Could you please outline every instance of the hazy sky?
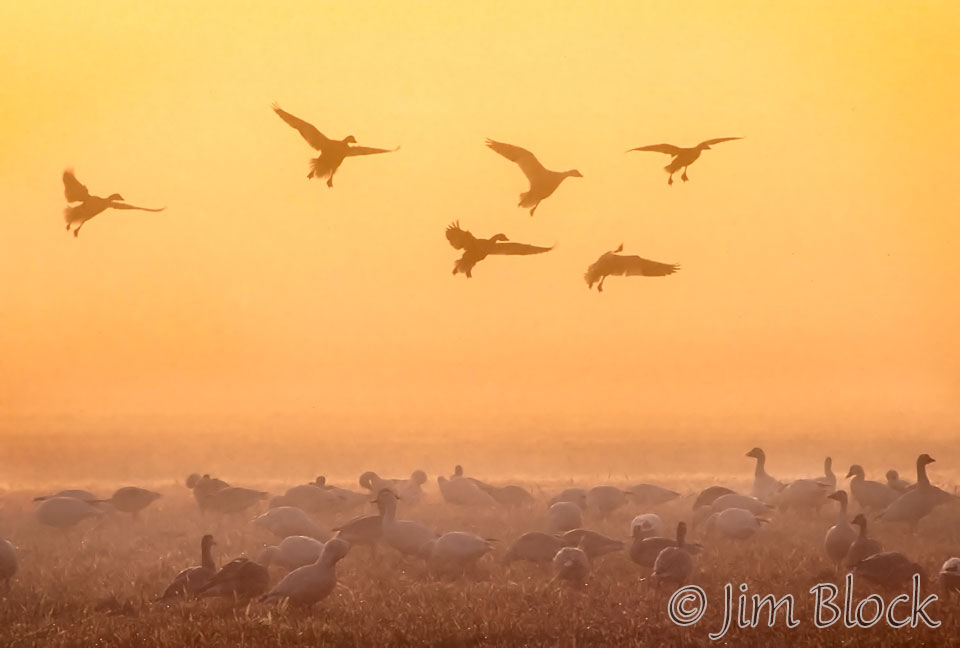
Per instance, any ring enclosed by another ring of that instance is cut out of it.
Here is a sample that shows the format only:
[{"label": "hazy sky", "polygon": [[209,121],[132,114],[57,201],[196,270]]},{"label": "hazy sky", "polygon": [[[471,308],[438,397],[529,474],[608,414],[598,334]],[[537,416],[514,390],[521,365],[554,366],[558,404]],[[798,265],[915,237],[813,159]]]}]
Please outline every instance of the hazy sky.
[{"label": "hazy sky", "polygon": [[[634,428],[653,423],[795,424],[799,421],[943,426],[960,421],[958,122],[960,5],[954,2],[421,2],[73,2],[0,4],[0,56],[0,408],[14,414],[88,416],[307,413],[321,426],[469,428],[537,424]],[[344,162],[333,189],[305,178],[312,149],[269,109],[274,101],[329,135],[401,151]],[[449,274],[457,254],[442,233],[453,219],[482,237],[502,232],[514,240],[558,247],[544,256],[487,259],[469,280]],[[77,240],[64,231],[61,173],[68,166],[100,196],[119,191],[132,204],[169,207],[162,213],[107,212],[86,225]],[[530,148],[548,168],[581,170],[530,216],[515,203],[527,184],[519,169],[483,146],[486,136]],[[623,241],[627,252],[683,266],[669,278],[611,278],[600,296],[581,279],[588,264]],[[666,186],[665,155],[623,151],[659,141],[685,145],[720,136],[746,137],[709,150],[690,170],[691,182]]]}]

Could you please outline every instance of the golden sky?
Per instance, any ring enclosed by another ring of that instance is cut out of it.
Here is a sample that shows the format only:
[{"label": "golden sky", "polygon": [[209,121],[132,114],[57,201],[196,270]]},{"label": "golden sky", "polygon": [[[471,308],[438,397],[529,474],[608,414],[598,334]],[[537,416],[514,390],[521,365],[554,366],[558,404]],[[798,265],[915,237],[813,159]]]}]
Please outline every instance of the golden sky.
[{"label": "golden sky", "polygon": [[[958,167],[960,84],[960,5],[954,2],[637,2],[65,2],[0,4],[0,196],[0,408],[12,414],[88,416],[307,413],[321,425],[448,430],[523,425],[637,429],[651,423],[694,426],[708,420],[738,427],[775,423],[948,426],[960,421],[960,287]],[[332,188],[305,178],[312,150],[269,109],[273,101],[327,133],[400,152],[345,161]],[[487,259],[470,280],[449,274],[456,256],[442,234],[453,219],[484,238],[502,231],[513,240],[558,247],[544,256]],[[530,216],[515,203],[527,183],[516,167],[483,146],[486,136],[530,148],[548,168],[581,170]],[[106,212],[86,225],[77,240],[64,231],[61,171],[68,166],[99,196],[119,191],[132,204],[169,207],[162,213]],[[588,264],[623,241],[627,252],[683,266],[669,278],[611,278],[600,296],[581,280]],[[723,135],[746,138],[716,146],[690,168],[691,182],[666,186],[665,155],[623,151],[659,141],[687,145]]]}]

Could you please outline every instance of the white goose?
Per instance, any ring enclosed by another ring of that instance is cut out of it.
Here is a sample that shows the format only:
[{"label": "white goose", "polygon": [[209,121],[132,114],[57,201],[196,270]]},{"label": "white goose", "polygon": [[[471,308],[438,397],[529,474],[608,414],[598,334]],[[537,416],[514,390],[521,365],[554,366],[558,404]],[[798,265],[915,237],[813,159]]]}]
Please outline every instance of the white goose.
[{"label": "white goose", "polygon": [[299,535],[294,535],[284,538],[278,545],[266,546],[259,555],[256,562],[265,567],[276,564],[290,570],[314,563],[318,559],[325,543],[311,537]]},{"label": "white goose", "polygon": [[330,534],[313,521],[303,510],[292,506],[281,506],[272,508],[252,520],[251,524],[264,528],[281,539],[291,536],[308,536],[324,542],[330,538]]},{"label": "white goose", "polygon": [[939,573],[939,581],[941,589],[945,596],[949,596],[953,594],[960,594],[960,558],[956,557],[951,557],[944,562]]},{"label": "white goose", "polygon": [[614,486],[602,485],[590,488],[586,494],[586,501],[587,509],[593,513],[601,517],[605,517],[617,509],[623,506],[627,503],[627,495],[632,494]]},{"label": "white goose", "polygon": [[885,522],[904,522],[915,528],[918,522],[929,513],[938,505],[953,499],[951,495],[931,484],[926,472],[926,466],[936,461],[927,454],[921,454],[917,460],[917,482],[916,487],[902,494],[896,499],[876,518]]},{"label": "white goose", "polygon": [[853,464],[847,474],[848,478],[852,477],[850,484],[850,492],[861,508],[867,510],[883,510],[899,497],[899,493],[885,484],[876,481],[866,480],[864,469],[859,464]]},{"label": "white goose", "polygon": [[784,485],[774,478],[766,473],[765,468],[766,456],[763,450],[759,447],[755,447],[748,452],[746,456],[756,458],[756,463],[753,484],[751,494],[755,497],[768,503],[775,504],[780,491]]},{"label": "white goose", "polygon": [[16,549],[12,543],[8,540],[0,538],[0,580],[4,583],[6,591],[10,591],[10,581],[18,571],[19,565]]},{"label": "white goose", "polygon": [[297,568],[288,574],[269,592],[260,599],[266,603],[272,603],[287,600],[292,606],[307,606],[312,605],[325,598],[331,593],[337,584],[336,571],[336,563],[348,554],[351,545],[344,540],[335,538],[325,544],[321,553],[314,563]]},{"label": "white goose", "polygon": [[39,522],[43,524],[64,530],[74,526],[87,518],[99,517],[105,513],[92,504],[72,497],[52,497],[41,502],[34,511]]},{"label": "white goose", "polygon": [[435,539],[428,541],[421,549],[421,554],[431,568],[448,573],[459,572],[475,567],[477,562],[486,554],[493,550],[493,541],[473,533],[458,531],[446,533]]},{"label": "white goose", "polygon": [[382,489],[378,495],[376,501],[382,520],[382,539],[388,545],[405,555],[420,556],[423,548],[427,543],[437,538],[437,534],[418,522],[396,519],[397,496],[391,489]]},{"label": "white goose", "polygon": [[497,504],[491,495],[482,489],[471,479],[463,477],[456,477],[449,479],[443,476],[438,476],[437,481],[442,496],[446,502],[456,505],[470,507],[476,506],[481,507],[493,507]]},{"label": "white goose", "polygon": [[892,469],[887,471],[886,476],[887,482],[887,486],[900,493],[905,492],[913,487],[913,484],[900,478],[898,472]]},{"label": "white goose", "polygon": [[848,553],[850,546],[857,537],[857,532],[847,519],[848,499],[846,492],[839,489],[827,497],[840,503],[840,511],[835,525],[829,528],[825,535],[824,546],[826,553],[835,566],[835,572],[839,571],[840,567]]},{"label": "white goose", "polygon": [[561,539],[555,535],[536,531],[522,534],[508,549],[502,560],[508,565],[517,560],[527,561],[539,564],[550,563],[559,550],[564,546]]},{"label": "white goose", "polygon": [[761,530],[761,522],[766,522],[766,519],[758,517],[746,509],[730,508],[710,515],[706,522],[706,533],[718,532],[727,537],[740,540],[747,539]]},{"label": "white goose", "polygon": [[551,583],[557,580],[567,581],[578,587],[585,585],[590,566],[589,558],[583,550],[577,547],[564,547],[555,554],[552,562],[554,574]]},{"label": "white goose", "polygon": [[630,527],[630,536],[634,538],[638,537],[642,538],[663,536],[665,528],[662,520],[659,515],[652,513],[639,514],[632,519]]},{"label": "white goose", "polygon": [[547,530],[551,533],[562,533],[582,526],[582,516],[580,507],[572,502],[562,501],[550,505],[547,512]]}]

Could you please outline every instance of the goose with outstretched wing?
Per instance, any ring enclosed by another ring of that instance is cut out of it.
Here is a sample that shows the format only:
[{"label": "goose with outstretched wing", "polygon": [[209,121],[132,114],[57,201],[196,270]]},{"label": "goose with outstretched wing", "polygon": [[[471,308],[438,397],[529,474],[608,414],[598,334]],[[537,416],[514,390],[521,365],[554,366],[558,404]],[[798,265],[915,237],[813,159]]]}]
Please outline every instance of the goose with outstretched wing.
[{"label": "goose with outstretched wing", "polygon": [[453,274],[464,273],[468,279],[472,277],[472,269],[476,264],[490,255],[527,255],[544,253],[550,251],[553,247],[544,247],[512,242],[505,235],[501,233],[487,239],[479,239],[468,231],[461,229],[458,221],[448,226],[445,233],[448,241],[453,248],[464,251],[461,258],[455,262]]},{"label": "goose with outstretched wing", "polygon": [[310,171],[306,178],[327,178],[327,187],[333,187],[333,176],[347,157],[359,156],[393,152],[400,148],[388,149],[360,146],[350,146],[357,143],[355,137],[351,134],[341,140],[332,139],[327,137],[311,124],[281,109],[278,105],[274,104],[273,109],[282,120],[298,131],[303,138],[315,149],[321,152],[320,156],[310,161]]},{"label": "goose with outstretched wing", "polygon": [[64,195],[68,203],[80,203],[69,205],[64,211],[64,216],[66,223],[66,230],[70,231],[71,225],[78,224],[73,231],[74,237],[78,236],[80,230],[85,223],[107,209],[135,210],[154,212],[164,211],[165,207],[156,209],[140,207],[123,203],[124,198],[118,193],[114,193],[105,198],[91,195],[87,187],[78,181],[72,168],[63,172]]},{"label": "goose with outstretched wing", "polygon": [[664,276],[672,274],[680,269],[679,265],[656,262],[634,255],[620,255],[623,249],[623,243],[617,249],[605,253],[589,266],[585,274],[585,279],[591,289],[596,282],[598,292],[603,292],[603,283],[606,277],[611,275],[628,276]]},{"label": "goose with outstretched wing", "polygon": [[530,151],[520,147],[488,139],[486,143],[489,148],[518,165],[530,182],[529,190],[520,194],[519,207],[530,208],[530,215],[533,216],[540,202],[554,193],[564,179],[568,177],[584,177],[576,169],[562,172],[552,171],[545,168]]},{"label": "goose with outstretched wing", "polygon": [[696,161],[704,150],[710,150],[712,145],[728,141],[742,139],[741,137],[723,137],[704,141],[692,148],[683,148],[668,144],[657,144],[640,147],[628,150],[627,152],[636,151],[658,152],[667,154],[673,157],[670,163],[663,168],[669,175],[667,185],[673,185],[673,174],[683,168],[681,180],[685,182],[689,180],[686,171],[688,166]]}]

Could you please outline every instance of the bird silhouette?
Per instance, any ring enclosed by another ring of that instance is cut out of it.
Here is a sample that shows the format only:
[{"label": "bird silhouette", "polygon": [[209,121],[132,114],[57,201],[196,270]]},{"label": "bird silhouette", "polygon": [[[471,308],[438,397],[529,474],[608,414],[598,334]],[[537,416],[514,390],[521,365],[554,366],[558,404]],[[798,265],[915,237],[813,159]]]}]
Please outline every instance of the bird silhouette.
[{"label": "bird silhouette", "polygon": [[620,255],[623,249],[623,243],[618,248],[603,254],[592,264],[588,268],[585,274],[585,279],[591,289],[598,281],[597,288],[598,292],[602,292],[604,279],[609,275],[632,276],[663,276],[672,274],[680,269],[679,265],[662,263],[650,260],[634,255]]},{"label": "bird silhouette", "polygon": [[462,273],[471,279],[473,267],[480,261],[490,255],[528,255],[549,252],[553,247],[544,247],[512,242],[501,232],[488,239],[479,239],[469,232],[460,228],[459,221],[447,226],[445,234],[447,239],[453,247],[464,251],[462,257],[454,265],[453,274]]},{"label": "bird silhouette", "polygon": [[532,217],[541,201],[553,194],[563,180],[568,177],[583,177],[579,171],[573,170],[562,172],[552,171],[545,168],[530,151],[517,146],[488,139],[485,144],[494,151],[517,164],[529,180],[530,184],[529,190],[520,194],[519,207],[529,208]]},{"label": "bird silhouette", "polygon": [[628,150],[627,152],[636,151],[643,151],[664,153],[673,156],[672,161],[663,169],[669,173],[667,185],[673,185],[673,174],[682,168],[683,172],[681,180],[685,182],[689,180],[686,173],[687,167],[695,162],[704,150],[710,150],[712,145],[727,141],[742,139],[741,137],[727,137],[707,140],[691,148],[683,148],[668,144],[657,144],[640,147]]},{"label": "bird silhouette", "polygon": [[321,152],[320,156],[310,161],[310,171],[306,178],[327,178],[327,187],[333,187],[333,176],[347,157],[393,152],[400,148],[390,149],[376,148],[361,146],[349,146],[356,143],[355,137],[351,134],[341,140],[335,140],[327,137],[311,124],[292,115],[274,104],[273,109],[279,117],[289,125],[297,130],[306,141],[315,149]]},{"label": "bird silhouette", "polygon": [[156,209],[140,207],[123,203],[124,198],[118,193],[114,193],[105,198],[91,195],[87,187],[78,181],[72,169],[67,169],[63,174],[64,192],[67,203],[80,203],[68,206],[64,211],[64,216],[66,223],[66,230],[70,231],[71,224],[80,223],[73,231],[74,237],[78,236],[80,230],[85,223],[107,209],[136,210],[152,212],[162,212],[166,207]]}]

